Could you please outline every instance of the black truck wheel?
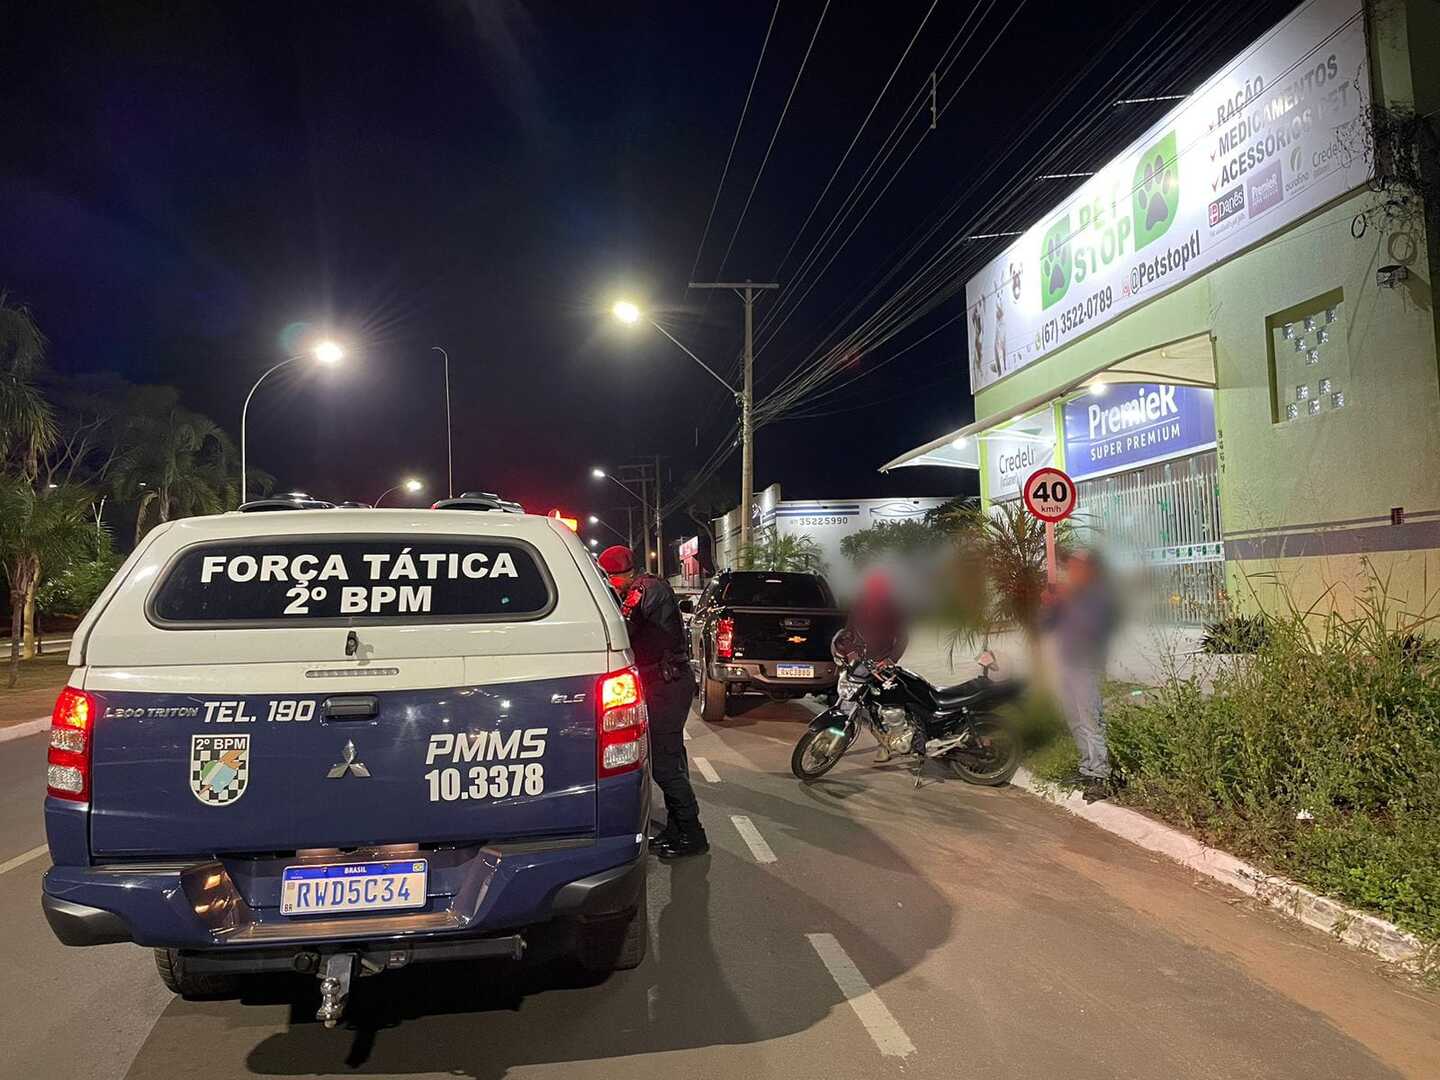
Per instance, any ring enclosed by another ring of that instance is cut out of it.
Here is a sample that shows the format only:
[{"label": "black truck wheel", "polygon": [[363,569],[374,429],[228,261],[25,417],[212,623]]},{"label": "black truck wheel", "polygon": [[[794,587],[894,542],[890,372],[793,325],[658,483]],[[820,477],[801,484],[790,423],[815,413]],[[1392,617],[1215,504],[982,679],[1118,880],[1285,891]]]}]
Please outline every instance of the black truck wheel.
[{"label": "black truck wheel", "polygon": [[188,969],[185,959],[177,949],[155,949],[154,954],[157,971],[162,982],[167,989],[187,1000],[197,1000],[230,996],[236,992],[239,985],[235,976],[211,973],[195,973]]},{"label": "black truck wheel", "polygon": [[710,723],[723,722],[727,713],[727,686],[724,681],[712,679],[702,671],[700,713],[703,720]]}]

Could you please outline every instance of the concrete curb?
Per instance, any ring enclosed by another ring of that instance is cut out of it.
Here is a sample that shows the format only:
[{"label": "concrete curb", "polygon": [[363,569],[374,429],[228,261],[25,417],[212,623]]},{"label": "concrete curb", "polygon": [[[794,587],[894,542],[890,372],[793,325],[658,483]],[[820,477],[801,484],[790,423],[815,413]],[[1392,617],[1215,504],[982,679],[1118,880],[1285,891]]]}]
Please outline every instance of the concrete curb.
[{"label": "concrete curb", "polygon": [[1212,879],[1259,900],[1286,915],[1387,961],[1418,971],[1434,954],[1419,938],[1382,919],[1351,908],[1285,878],[1274,876],[1219,849],[1211,848],[1191,836],[1137,812],[1106,802],[1087,804],[1079,792],[1062,790],[1056,785],[1039,780],[1023,767],[1015,775],[1011,783],[1145,849],[1161,854]]},{"label": "concrete curb", "polygon": [[0,743],[21,738],[40,733],[46,729],[51,723],[50,717],[43,717],[23,722],[5,727],[0,727]]}]

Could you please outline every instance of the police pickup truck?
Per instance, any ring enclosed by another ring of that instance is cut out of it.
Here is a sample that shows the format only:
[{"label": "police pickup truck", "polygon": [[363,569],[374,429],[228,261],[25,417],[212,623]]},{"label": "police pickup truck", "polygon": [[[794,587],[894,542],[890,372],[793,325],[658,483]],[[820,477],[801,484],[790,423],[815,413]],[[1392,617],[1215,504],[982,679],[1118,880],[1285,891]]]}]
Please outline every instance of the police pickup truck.
[{"label": "police pickup truck", "polygon": [[45,822],[53,865],[44,878],[42,907],[54,932],[67,946],[128,942],[152,948],[165,986],[186,997],[225,994],[242,973],[294,970],[321,978],[321,1019],[332,1025],[343,1011],[352,978],[424,961],[521,956],[533,938],[549,935],[593,971],[635,967],[646,946],[645,848],[649,793],[647,715],[627,636],[615,599],[575,534],[557,520],[521,514],[493,500],[458,500],[431,510],[327,508],[235,513],[170,522],[149,533],[93,606],[72,638],[73,675],[54,708],[50,738]]}]

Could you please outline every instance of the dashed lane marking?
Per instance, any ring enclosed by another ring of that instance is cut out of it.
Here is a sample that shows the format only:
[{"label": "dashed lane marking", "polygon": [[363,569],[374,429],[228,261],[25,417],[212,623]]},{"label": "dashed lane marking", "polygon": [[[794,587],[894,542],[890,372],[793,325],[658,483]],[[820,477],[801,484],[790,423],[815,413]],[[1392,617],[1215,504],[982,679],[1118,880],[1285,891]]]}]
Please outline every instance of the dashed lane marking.
[{"label": "dashed lane marking", "polygon": [[731,819],[740,835],[747,845],[757,862],[762,864],[775,863],[777,859],[773,851],[748,816],[738,815],[733,815]]},{"label": "dashed lane marking", "polygon": [[718,773],[709,761],[709,760],[703,757],[695,757],[692,759],[695,766],[708,783],[720,783],[721,779]]},{"label": "dashed lane marking", "polygon": [[40,857],[48,853],[48,846],[42,844],[26,852],[0,863],[0,876]]},{"label": "dashed lane marking", "polygon": [[904,1058],[914,1053],[916,1048],[898,1022],[833,935],[826,933],[811,933],[806,936],[858,1018],[866,1029],[882,1055]]}]

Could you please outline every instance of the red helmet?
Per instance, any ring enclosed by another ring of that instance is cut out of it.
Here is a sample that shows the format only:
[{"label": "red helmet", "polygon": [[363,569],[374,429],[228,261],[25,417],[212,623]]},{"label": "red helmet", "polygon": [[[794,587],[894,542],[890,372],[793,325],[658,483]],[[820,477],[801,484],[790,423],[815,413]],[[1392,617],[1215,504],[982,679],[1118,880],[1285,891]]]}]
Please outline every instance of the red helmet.
[{"label": "red helmet", "polygon": [[631,572],[633,568],[633,556],[631,551],[627,546],[617,544],[607,548],[599,555],[598,562],[601,569],[608,575],[622,575]]}]

